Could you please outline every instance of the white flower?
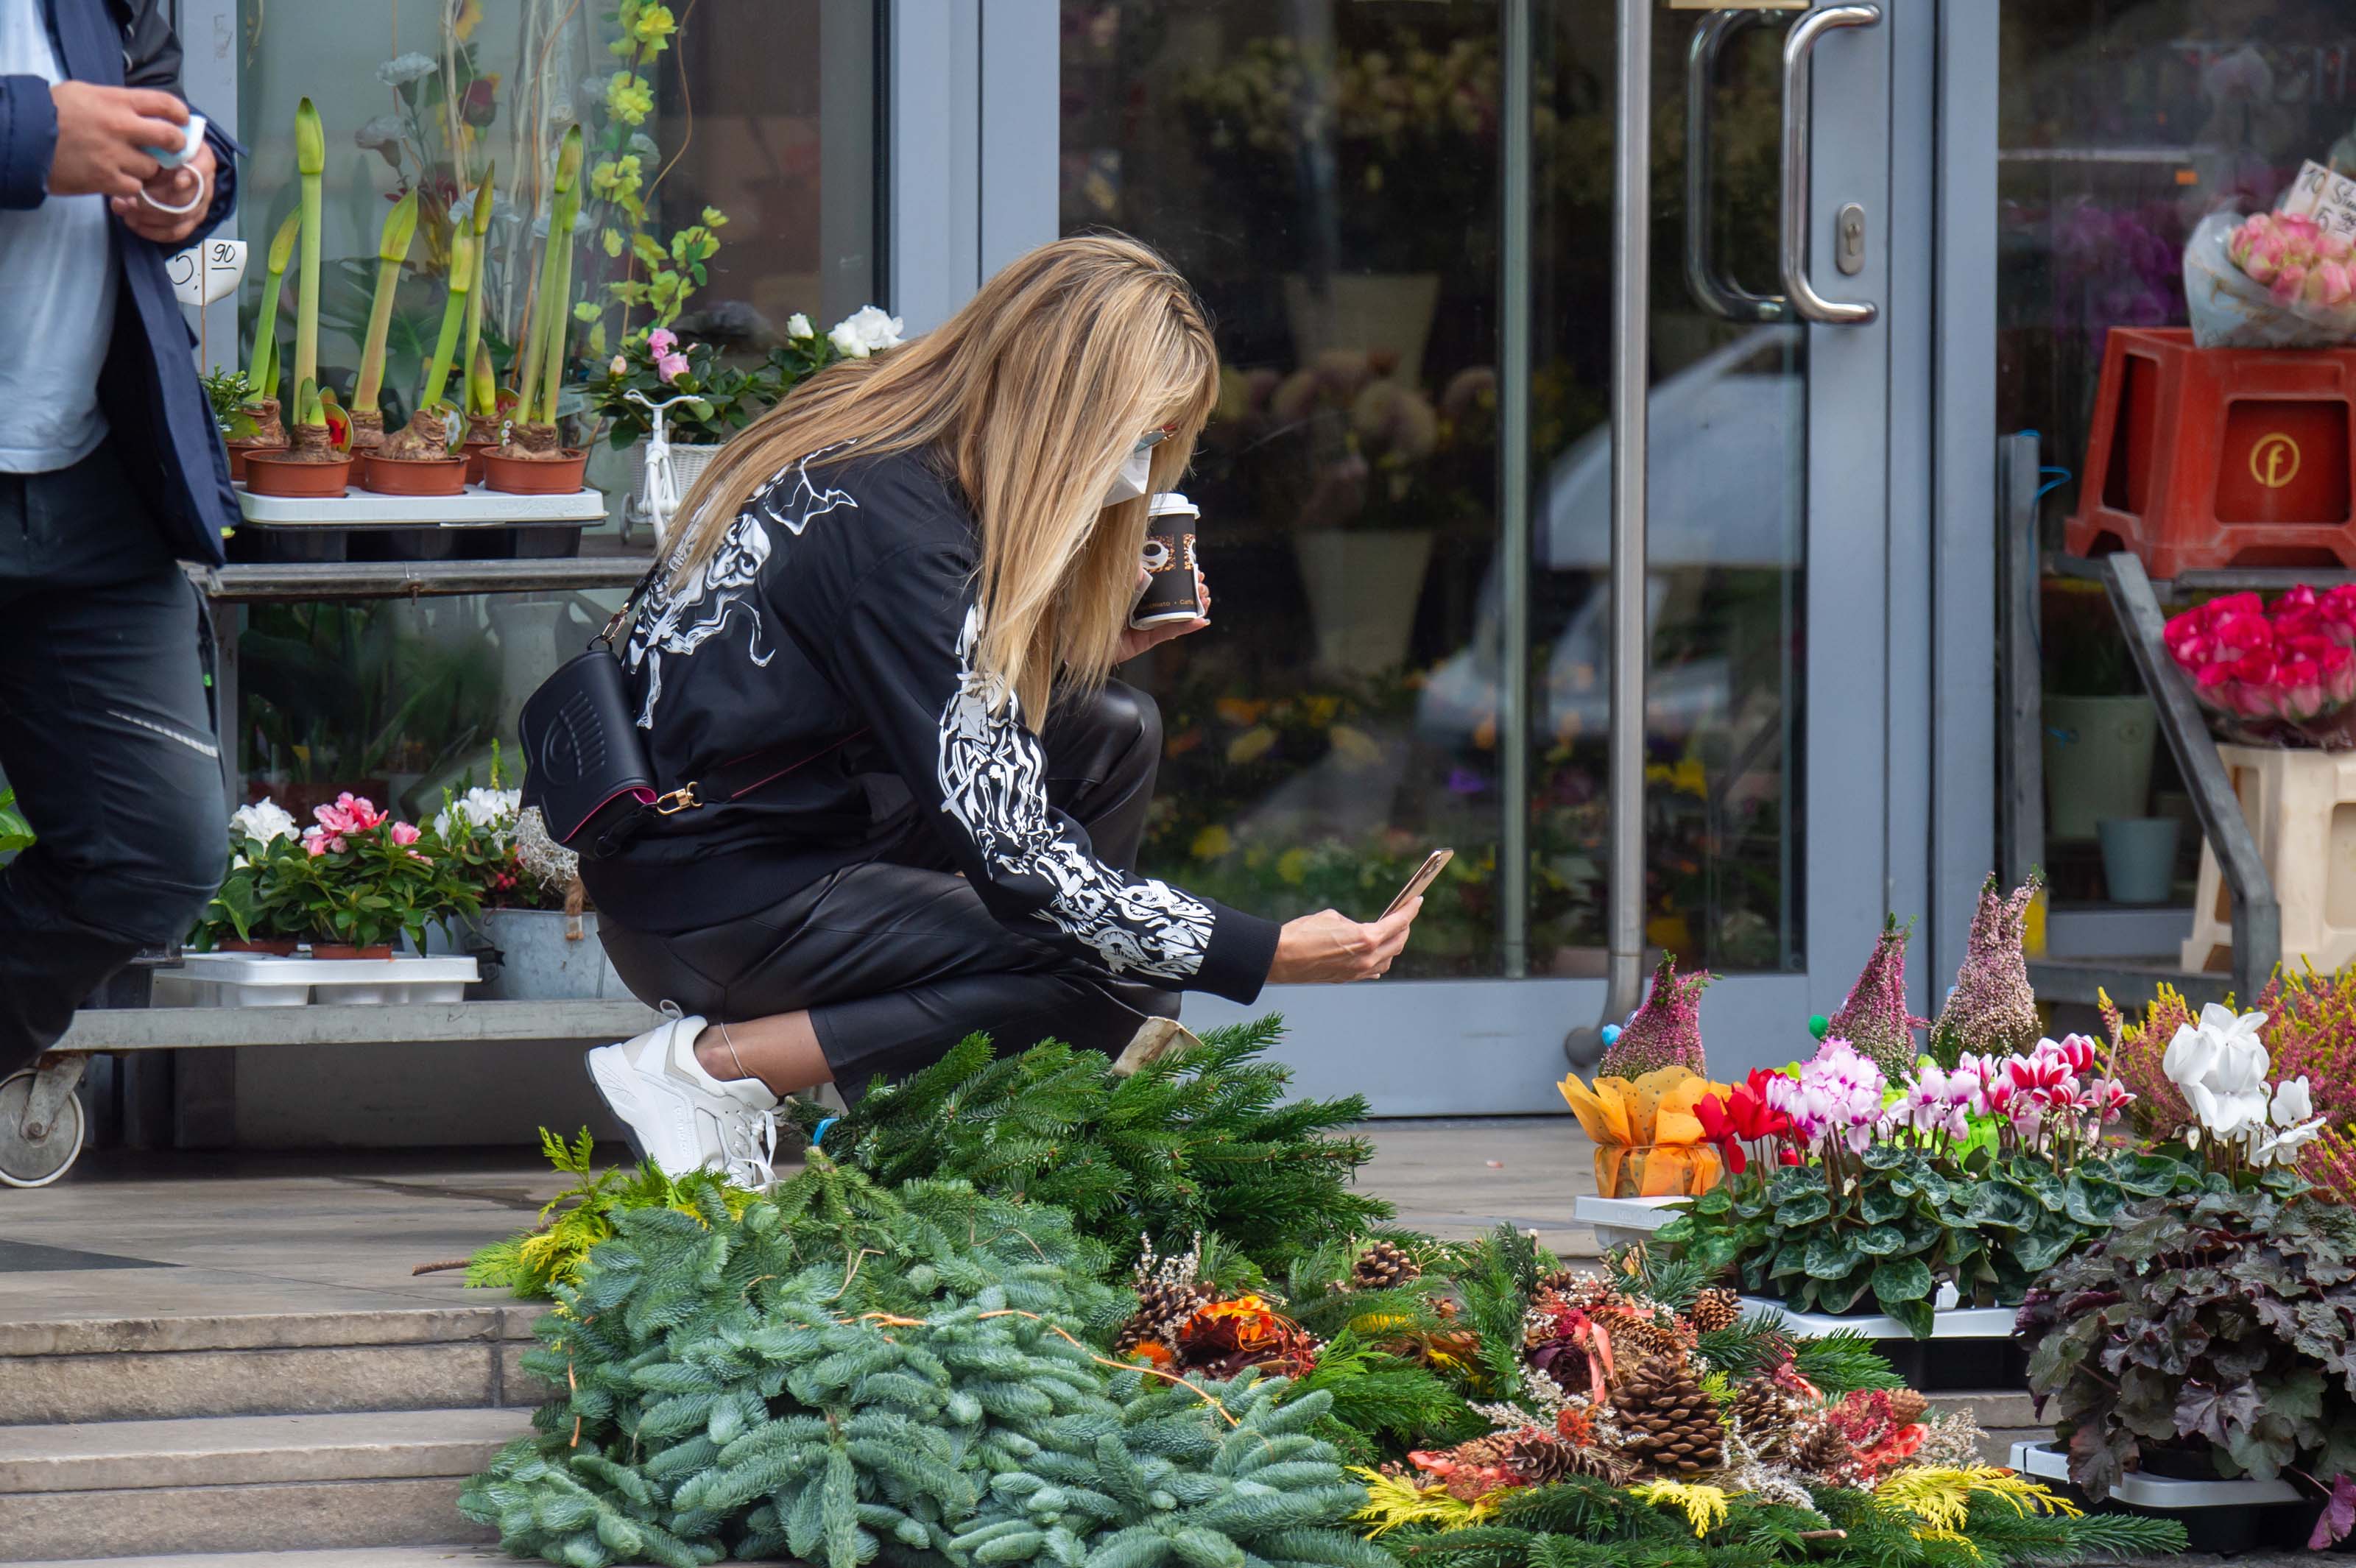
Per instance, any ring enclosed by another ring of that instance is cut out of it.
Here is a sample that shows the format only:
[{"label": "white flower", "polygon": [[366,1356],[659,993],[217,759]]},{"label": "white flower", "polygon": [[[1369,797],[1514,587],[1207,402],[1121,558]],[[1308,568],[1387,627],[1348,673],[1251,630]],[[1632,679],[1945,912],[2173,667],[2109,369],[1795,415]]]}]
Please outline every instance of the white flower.
[{"label": "white flower", "polygon": [[433,74],[438,68],[431,56],[411,50],[380,65],[376,72],[377,79],[388,87],[401,88]]},{"label": "white flower", "polygon": [[790,315],[786,325],[786,336],[790,339],[807,339],[815,336],[814,328],[807,315],[798,312]]},{"label": "white flower", "polygon": [[2279,1129],[2261,1129],[2253,1140],[2253,1162],[2262,1166],[2269,1163],[2286,1166],[2296,1163],[2300,1148],[2320,1134],[2326,1118],[2318,1118]]},{"label": "white flower", "polygon": [[2306,1077],[2302,1075],[2295,1079],[2283,1081],[2276,1087],[2271,1105],[2271,1120],[2278,1126],[2287,1126],[2308,1118],[2312,1111],[2309,1085]]},{"label": "white flower", "polygon": [[2179,1086],[2201,1127],[2218,1142],[2229,1141],[2265,1126],[2266,1097],[2262,1093],[2220,1093],[2204,1083],[2194,1081]]},{"label": "white flower", "polygon": [[888,316],[878,307],[867,304],[830,329],[828,338],[847,357],[863,358],[879,350],[897,346],[903,339],[903,318]]},{"label": "white flower", "polygon": [[291,814],[269,798],[261,802],[241,806],[230,816],[230,826],[232,833],[259,844],[267,844],[278,838],[294,837],[297,832],[296,821]]},{"label": "white flower", "polygon": [[519,790],[497,790],[477,786],[469,789],[437,814],[434,823],[436,835],[445,839],[456,837],[455,828],[491,829],[495,839],[503,843],[507,830],[511,828],[520,810]]},{"label": "white flower", "polygon": [[365,123],[354,134],[354,141],[361,149],[388,153],[399,145],[403,136],[403,123],[398,116],[387,114],[377,116]]}]

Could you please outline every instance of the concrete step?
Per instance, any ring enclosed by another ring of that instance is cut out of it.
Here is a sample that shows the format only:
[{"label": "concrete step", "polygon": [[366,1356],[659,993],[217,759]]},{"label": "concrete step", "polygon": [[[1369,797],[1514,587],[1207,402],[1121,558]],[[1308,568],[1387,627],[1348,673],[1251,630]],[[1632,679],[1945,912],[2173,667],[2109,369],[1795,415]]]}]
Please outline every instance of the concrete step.
[{"label": "concrete step", "polygon": [[169,1317],[0,1323],[0,1355],[11,1375],[0,1379],[0,1429],[15,1425],[368,1411],[506,1408],[537,1405],[547,1392],[522,1373],[519,1361],[542,1307],[512,1303],[466,1307]]},{"label": "concrete step", "polygon": [[392,1546],[436,1546],[493,1539],[455,1511],[461,1483],[484,1467],[501,1444],[529,1430],[528,1413],[515,1409],[466,1408],[27,1425],[0,1429],[0,1535],[13,1558],[86,1559],[161,1553],[318,1551]]},{"label": "concrete step", "polygon": [[[455,1544],[320,1551],[179,1553],[107,1560],[107,1568],[451,1568],[455,1565],[505,1563],[513,1568],[514,1560],[493,1547]],[[15,1568],[86,1568],[88,1559],[17,1563]]]}]

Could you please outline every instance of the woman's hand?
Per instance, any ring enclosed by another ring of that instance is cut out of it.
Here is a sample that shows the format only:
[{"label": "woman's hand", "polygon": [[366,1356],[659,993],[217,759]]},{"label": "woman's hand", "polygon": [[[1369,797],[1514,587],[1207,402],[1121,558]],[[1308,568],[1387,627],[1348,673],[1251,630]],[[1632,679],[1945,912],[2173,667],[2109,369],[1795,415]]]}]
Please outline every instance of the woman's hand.
[{"label": "woman's hand", "polygon": [[[1148,628],[1125,628],[1117,648],[1114,663],[1124,663],[1169,640],[1197,632],[1208,626],[1211,598],[1205,580],[1198,567],[1195,573],[1198,599],[1204,612],[1203,615],[1190,621],[1167,624]],[[1139,592],[1141,595],[1151,575],[1141,567],[1139,573]]]},{"label": "woman's hand", "polygon": [[1344,983],[1382,976],[1405,945],[1422,901],[1419,896],[1386,918],[1372,923],[1356,923],[1331,909],[1284,923],[1268,979],[1270,984]]}]

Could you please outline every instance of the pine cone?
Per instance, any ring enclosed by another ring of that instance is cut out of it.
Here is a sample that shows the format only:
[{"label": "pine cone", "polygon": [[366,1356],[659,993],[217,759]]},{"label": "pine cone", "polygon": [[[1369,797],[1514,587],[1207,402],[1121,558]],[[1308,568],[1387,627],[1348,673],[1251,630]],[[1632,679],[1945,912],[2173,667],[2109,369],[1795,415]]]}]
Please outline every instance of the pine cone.
[{"label": "pine cone", "polygon": [[1685,1358],[1685,1347],[1675,1328],[1646,1316],[1633,1316],[1612,1322],[1610,1331],[1616,1350],[1622,1353],[1634,1352],[1645,1358],[1667,1361],[1682,1361]]},{"label": "pine cone", "polygon": [[1828,1424],[1816,1426],[1801,1440],[1794,1456],[1798,1467],[1805,1472],[1819,1476],[1828,1475],[1853,1462],[1857,1456],[1855,1448],[1842,1435]]},{"label": "pine cone", "polygon": [[1922,1420],[1929,1411],[1929,1402],[1920,1392],[1902,1388],[1889,1391],[1889,1406],[1892,1421],[1898,1426],[1911,1425]]},{"label": "pine cone", "polygon": [[1740,1319],[1740,1308],[1739,1297],[1733,1290],[1723,1287],[1708,1287],[1698,1293],[1687,1315],[1697,1332],[1707,1333],[1730,1328]]},{"label": "pine cone", "polygon": [[1549,1485],[1574,1475],[1593,1473],[1593,1462],[1564,1442],[1550,1435],[1534,1431],[1522,1434],[1514,1440],[1508,1457],[1513,1467],[1535,1485]]},{"label": "pine cone", "polygon": [[1688,1477],[1717,1467],[1723,1462],[1724,1429],[1713,1403],[1687,1363],[1681,1359],[1654,1358],[1641,1361],[1629,1370],[1612,1392],[1612,1402],[1623,1434],[1626,1456],[1642,1467],[1665,1476]]},{"label": "pine cone", "polygon": [[1744,1439],[1762,1460],[1772,1461],[1781,1456],[1788,1446],[1798,1409],[1789,1393],[1768,1378],[1756,1378],[1740,1386],[1731,1410]]},{"label": "pine cone", "polygon": [[1114,1354],[1121,1356],[1150,1341],[1174,1347],[1181,1328],[1215,1296],[1211,1287],[1194,1281],[1147,1280],[1137,1285],[1141,1307],[1121,1328],[1114,1344]]},{"label": "pine cone", "polygon": [[1378,1239],[1370,1243],[1354,1264],[1347,1288],[1360,1290],[1384,1289],[1419,1278],[1421,1268],[1407,1253],[1390,1242]]}]

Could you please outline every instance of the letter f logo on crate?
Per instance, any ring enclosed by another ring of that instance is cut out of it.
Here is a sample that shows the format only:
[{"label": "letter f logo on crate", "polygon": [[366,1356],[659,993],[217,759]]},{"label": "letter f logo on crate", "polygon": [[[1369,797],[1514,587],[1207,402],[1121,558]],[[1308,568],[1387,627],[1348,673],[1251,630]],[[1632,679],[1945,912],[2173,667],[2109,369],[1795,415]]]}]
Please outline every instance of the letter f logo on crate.
[{"label": "letter f logo on crate", "polygon": [[2248,466],[2253,478],[2267,489],[2284,488],[2297,477],[2301,463],[2301,451],[2297,442],[2288,433],[2273,432],[2261,436],[2251,447]]}]

